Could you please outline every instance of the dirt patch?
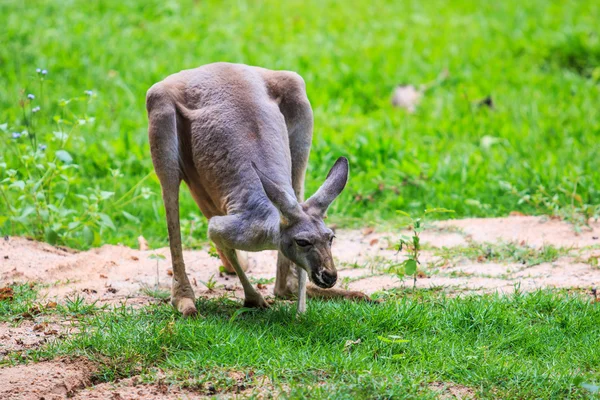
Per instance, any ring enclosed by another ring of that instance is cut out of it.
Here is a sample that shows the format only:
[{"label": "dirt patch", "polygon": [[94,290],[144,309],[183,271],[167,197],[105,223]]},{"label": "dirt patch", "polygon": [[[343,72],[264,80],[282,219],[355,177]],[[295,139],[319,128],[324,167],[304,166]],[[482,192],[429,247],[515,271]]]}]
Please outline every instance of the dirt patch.
[{"label": "dirt patch", "polygon": [[456,399],[461,400],[474,399],[476,394],[475,390],[471,388],[466,386],[460,385],[450,382],[433,382],[429,384],[429,389],[437,394],[437,398],[445,400]]},{"label": "dirt patch", "polygon": [[17,326],[6,323],[0,323],[0,361],[2,361],[3,357],[11,352],[16,352],[33,349],[39,347],[56,339],[65,337],[78,331],[76,325],[69,321],[55,321],[43,319],[37,320],[27,320],[22,322]]},{"label": "dirt patch", "polygon": [[84,359],[65,359],[43,362],[0,369],[0,399],[26,400],[35,399],[56,400],[71,397],[79,390],[91,384],[91,378],[95,370],[92,364]]},{"label": "dirt patch", "polygon": [[123,379],[116,382],[103,383],[88,387],[76,393],[73,398],[78,400],[105,399],[131,400],[136,399],[198,399],[217,398],[222,399],[245,398],[251,397],[259,399],[276,398],[278,393],[269,378],[265,376],[258,377],[237,371],[231,371],[227,373],[228,386],[214,382],[207,382],[199,386],[193,385],[193,388],[184,388],[187,382],[183,382],[178,385],[171,385],[159,379],[159,383],[144,383],[137,377]]},{"label": "dirt patch", "polygon": [[72,359],[64,358],[57,360],[0,368],[0,399],[29,400],[37,399],[54,400],[69,398],[82,400],[99,399],[130,400],[137,399],[204,399],[217,397],[222,399],[251,397],[260,399],[276,397],[278,392],[267,376],[257,376],[237,371],[229,371],[222,382],[207,382],[189,389],[181,386],[168,384],[160,377],[156,383],[145,383],[137,376],[106,383],[92,384],[93,376],[97,370],[92,362],[83,358]]},{"label": "dirt patch", "polygon": [[[486,262],[464,259],[454,265],[432,268],[440,261],[433,250],[423,251],[422,258],[423,277],[417,281],[417,287],[442,287],[450,291],[512,291],[516,286],[523,290],[532,290],[543,287],[586,288],[600,285],[600,268],[593,265],[594,257],[600,255],[600,223],[593,224],[592,229],[577,235],[570,224],[541,217],[510,217],[506,218],[452,220],[436,223],[434,228],[422,234],[422,243],[431,248],[453,248],[471,243],[484,243],[512,242],[524,246],[540,247],[550,245],[581,250],[578,257],[561,255],[557,260],[529,268],[520,263]],[[144,304],[151,300],[143,288],[154,288],[158,279],[160,289],[169,291],[171,279],[170,257],[168,248],[153,250],[139,250],[121,246],[108,245],[85,252],[77,252],[15,237],[0,241],[0,287],[15,281],[28,282],[35,281],[48,284],[41,295],[60,300],[75,295],[103,303]],[[406,255],[397,253],[395,245],[401,232],[376,232],[373,228],[357,231],[338,231],[333,253],[340,271],[338,285],[370,293],[380,290],[412,285],[412,280],[401,281],[387,272],[390,265],[402,261]],[[211,256],[205,250],[189,250],[184,253],[188,274],[198,296],[242,296],[243,294],[236,276],[219,275],[220,260]],[[277,252],[250,253],[248,275],[256,282],[264,295],[272,294]],[[217,291],[209,291],[201,282],[208,282],[212,277],[216,282]],[[151,259],[152,254],[162,254],[166,260]],[[156,271],[158,261],[158,277]]]},{"label": "dirt patch", "polygon": [[466,238],[478,242],[495,242],[499,241],[524,243],[533,246],[539,247],[545,245],[551,245],[559,247],[575,247],[580,248],[589,246],[600,245],[600,241],[598,237],[600,233],[600,222],[591,223],[592,229],[584,229],[580,234],[576,234],[572,225],[559,220],[532,216],[521,216],[519,217],[453,220],[438,222],[437,226],[445,228],[453,228],[461,231]]},{"label": "dirt patch", "polygon": [[158,384],[147,384],[139,383],[137,377],[123,379],[117,382],[103,383],[90,387],[80,391],[71,398],[81,400],[102,399],[123,400],[144,399],[191,399],[206,398],[206,396],[200,395],[175,386],[160,383]]}]

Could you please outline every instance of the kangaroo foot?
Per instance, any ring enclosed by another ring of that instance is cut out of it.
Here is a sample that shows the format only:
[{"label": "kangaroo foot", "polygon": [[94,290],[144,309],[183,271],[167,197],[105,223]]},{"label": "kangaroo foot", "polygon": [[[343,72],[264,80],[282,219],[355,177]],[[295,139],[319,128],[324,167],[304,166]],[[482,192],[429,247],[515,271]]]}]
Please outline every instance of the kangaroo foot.
[{"label": "kangaroo foot", "polygon": [[181,312],[184,317],[194,317],[198,316],[198,313],[194,303],[194,299],[183,297],[178,298],[173,298],[171,302],[176,309]]},{"label": "kangaroo foot", "polygon": [[362,292],[358,291],[354,291],[334,288],[326,289],[318,288],[311,285],[307,287],[307,297],[313,298],[330,299],[341,298],[354,301],[363,301],[371,303],[378,303],[378,301],[373,300],[366,294]]},{"label": "kangaroo foot", "polygon": [[245,299],[243,306],[247,308],[261,308],[263,309],[270,308],[270,305],[265,301],[263,297],[259,295],[260,296]]}]

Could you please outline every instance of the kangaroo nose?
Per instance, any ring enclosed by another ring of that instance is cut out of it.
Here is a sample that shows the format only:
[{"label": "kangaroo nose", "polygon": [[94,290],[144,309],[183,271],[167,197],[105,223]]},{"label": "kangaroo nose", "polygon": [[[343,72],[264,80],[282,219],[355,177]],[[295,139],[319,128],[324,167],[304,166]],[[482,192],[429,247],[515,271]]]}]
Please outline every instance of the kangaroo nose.
[{"label": "kangaroo nose", "polygon": [[332,272],[327,270],[323,270],[322,275],[322,279],[325,284],[329,288],[333,287],[337,280],[337,272],[335,271]]}]

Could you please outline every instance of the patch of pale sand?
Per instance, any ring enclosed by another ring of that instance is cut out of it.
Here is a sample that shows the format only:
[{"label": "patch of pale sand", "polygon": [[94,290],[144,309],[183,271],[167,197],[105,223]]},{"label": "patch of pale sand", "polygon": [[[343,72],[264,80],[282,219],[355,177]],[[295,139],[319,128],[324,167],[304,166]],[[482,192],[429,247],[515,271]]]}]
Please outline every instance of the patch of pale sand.
[{"label": "patch of pale sand", "polygon": [[353,269],[349,269],[339,270],[338,273],[338,279],[341,279],[346,278],[355,279],[366,276],[367,276],[377,272],[368,268],[357,268]]},{"label": "patch of pale sand", "polygon": [[[141,251],[122,246],[107,245],[89,251],[69,253],[57,250],[46,244],[12,236],[8,241],[0,240],[0,285],[14,282],[28,282],[35,281],[51,284],[42,292],[50,297],[64,297],[76,295],[108,302],[123,300],[138,296],[142,287],[154,288],[157,280],[157,260],[148,258],[153,254],[162,254],[166,259],[158,262],[160,288],[169,290],[171,281],[169,273],[171,269],[169,249],[163,248],[152,251]],[[184,251],[187,272],[199,292],[206,290],[201,282],[208,282],[213,276],[221,286],[238,286],[239,282],[235,276],[219,276],[218,268],[221,264],[219,260],[210,256],[205,250]],[[256,279],[275,277],[276,252],[252,253],[249,262],[249,274]]]},{"label": "patch of pale sand", "polygon": [[201,387],[196,387],[192,390],[187,389],[161,382],[148,384],[139,382],[138,377],[126,378],[116,382],[102,383],[86,388],[75,394],[73,398],[78,400],[109,399],[129,400],[146,399],[156,400],[161,399],[169,400],[174,399],[200,399],[217,398],[221,399],[254,398],[259,399],[276,398],[278,393],[267,376],[254,377],[249,379],[245,373],[231,370],[228,374],[232,384],[225,388],[214,387],[211,382],[207,382]]},{"label": "patch of pale sand", "polygon": [[573,247],[578,248],[596,245],[600,245],[600,222],[591,222],[591,230],[584,227],[579,235],[575,233],[572,225],[560,220],[531,216],[517,216],[504,218],[469,219],[440,221],[435,224],[441,228],[458,228],[473,241],[494,243],[498,241],[524,243],[534,246],[553,245],[559,247]]},{"label": "patch of pale sand", "polygon": [[25,400],[35,399],[56,400],[61,400],[72,396],[80,389],[91,384],[91,376],[96,371],[91,362],[84,359],[63,359],[10,367],[0,368],[0,399]]},{"label": "patch of pale sand", "polygon": [[450,382],[433,382],[428,385],[429,390],[434,391],[438,399],[448,400],[453,399],[461,400],[472,399],[476,398],[476,391],[472,388],[462,385],[457,384]]},{"label": "patch of pale sand", "polygon": [[22,321],[17,327],[7,323],[0,323],[0,362],[5,355],[11,352],[27,350],[35,348],[61,337],[77,332],[78,328],[75,324],[69,321],[47,321],[45,319],[29,320]]},{"label": "patch of pale sand", "polygon": [[184,400],[191,399],[205,399],[209,397],[182,389],[176,386],[164,384],[165,383],[151,384],[139,383],[137,377],[132,377],[115,382],[105,383],[101,383],[84,389],[78,392],[71,398],[80,400],[103,399],[127,400],[142,399],[158,400],[159,399],[172,400],[180,399]]},{"label": "patch of pale sand", "polygon": [[92,378],[97,369],[91,361],[83,358],[65,358],[57,360],[0,368],[0,399],[28,400],[32,399],[61,400],[67,398],[82,399],[202,399],[218,397],[223,399],[236,398],[275,398],[279,392],[267,376],[258,376],[251,372],[231,371],[227,372],[229,379],[228,386],[213,386],[210,382],[190,390],[174,385],[166,385],[161,378],[157,383],[141,383],[137,377],[126,378],[115,382],[92,384]]},{"label": "patch of pale sand", "polygon": [[[122,246],[107,245],[84,252],[55,248],[50,245],[12,236],[7,240],[0,240],[0,287],[15,281],[36,281],[49,284],[42,294],[62,299],[68,296],[78,295],[105,303],[146,304],[150,299],[141,293],[142,288],[154,288],[157,280],[156,266],[158,261],[149,258],[153,253],[162,254],[167,259],[158,262],[160,289],[169,290],[172,277],[167,273],[171,270],[169,248],[142,251]],[[452,247],[466,245],[465,234],[477,241],[523,241],[535,246],[546,244],[579,248],[600,243],[595,237],[600,234],[600,229],[596,223],[593,232],[586,231],[577,236],[569,224],[539,217],[511,217],[507,218],[456,220],[437,222],[438,228],[422,233],[422,242],[435,247]],[[501,266],[466,260],[457,266],[438,269],[444,276],[434,276],[422,281],[430,286],[447,286],[463,289],[485,287],[487,291],[496,288],[503,290],[517,281],[524,287],[540,287],[547,283],[554,286],[556,282],[562,282],[562,287],[584,287],[600,284],[600,269],[578,262],[576,276],[570,268],[552,269],[550,265],[545,267],[552,280],[515,276],[498,283],[490,278],[502,276]],[[340,270],[340,282],[346,277],[353,279],[371,275],[373,271],[383,273],[389,265],[405,260],[405,253],[398,254],[394,246],[399,234],[373,232],[372,228],[359,231],[338,231],[332,252]],[[230,295],[240,297],[244,294],[235,276],[220,276],[218,269],[221,262],[203,250],[184,250],[187,272],[198,296]],[[274,279],[277,253],[272,250],[249,254],[249,277],[256,279]],[[351,288],[371,293],[379,290],[402,286],[392,275],[352,282]],[[201,282],[208,282],[213,277],[221,291],[209,292]],[[432,252],[424,251],[422,257],[423,265],[438,260]],[[272,294],[274,284],[270,283],[260,289],[263,294]],[[506,271],[520,271],[524,266],[507,264]],[[600,250],[589,250],[588,256],[598,255]],[[447,276],[454,271],[458,272],[453,279]]]},{"label": "patch of pale sand", "polygon": [[588,264],[596,266],[598,268],[600,268],[600,247],[594,249],[589,249],[581,250],[575,260],[579,262],[584,262]]},{"label": "patch of pale sand", "polygon": [[600,284],[598,273],[594,273],[594,270],[600,272],[598,269],[590,268],[590,264],[579,263],[564,257],[552,263],[545,263],[523,269],[512,275],[516,278],[524,279],[537,280],[541,281],[544,286],[553,287],[594,287]]},{"label": "patch of pale sand", "polygon": [[[418,278],[415,286],[420,289],[429,289],[436,288],[447,289],[451,291],[479,291],[490,292],[498,290],[505,292],[508,281],[503,279],[472,276],[467,278],[463,277],[437,276],[436,275],[426,278]],[[369,294],[379,290],[388,290],[398,288],[406,288],[408,289],[413,287],[413,281],[412,277],[406,277],[401,280],[393,275],[379,275],[369,277],[351,282],[349,285],[350,290],[362,291]],[[374,290],[375,287],[379,289]]]},{"label": "patch of pale sand", "polygon": [[399,279],[394,276],[390,275],[380,275],[376,276],[373,276],[351,282],[348,286],[348,290],[361,291],[367,293],[371,292],[371,288],[377,287],[377,290],[387,290],[395,288],[402,287],[403,283]]},{"label": "patch of pale sand", "polygon": [[[344,264],[355,264],[362,265],[377,257],[388,259],[396,258],[398,247],[398,241],[401,234],[410,235],[410,232],[400,231],[396,233],[382,232],[376,232],[369,229],[361,231],[340,231],[336,232],[336,238],[334,242],[333,251],[334,257]],[[426,231],[421,234],[421,243],[435,247],[454,247],[468,244],[462,234],[454,232],[447,232],[436,230]]]},{"label": "patch of pale sand", "polygon": [[[594,268],[587,264],[571,262],[567,259],[557,261],[553,263],[545,263],[532,267],[528,267],[521,264],[509,264],[503,265],[491,263],[473,263],[442,269],[424,278],[417,278],[416,288],[443,288],[449,291],[490,293],[495,292],[507,294],[512,293],[516,290],[529,291],[546,288],[571,288],[588,289],[600,286],[600,269]],[[387,290],[395,288],[413,288],[413,279],[407,276],[402,280],[390,274],[385,275],[369,276],[362,279],[357,279],[349,283],[348,288],[351,290],[362,291],[369,294],[379,290]]]},{"label": "patch of pale sand", "polygon": [[491,262],[485,263],[475,263],[472,261],[467,262],[463,261],[455,266],[443,269],[442,273],[446,274],[454,272],[461,274],[464,274],[478,276],[502,277],[512,273],[516,270],[522,268],[522,265],[516,264],[504,264]]}]

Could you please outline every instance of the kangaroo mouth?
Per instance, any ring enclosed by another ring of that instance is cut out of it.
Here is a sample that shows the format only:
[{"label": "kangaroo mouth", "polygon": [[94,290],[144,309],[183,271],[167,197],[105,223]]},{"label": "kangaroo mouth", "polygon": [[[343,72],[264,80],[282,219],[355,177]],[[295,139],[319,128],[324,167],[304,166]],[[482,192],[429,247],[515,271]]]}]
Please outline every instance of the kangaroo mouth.
[{"label": "kangaroo mouth", "polygon": [[321,270],[318,272],[313,271],[311,274],[311,279],[315,284],[321,288],[327,289],[333,287],[337,281],[337,272],[331,273],[325,270]]}]

